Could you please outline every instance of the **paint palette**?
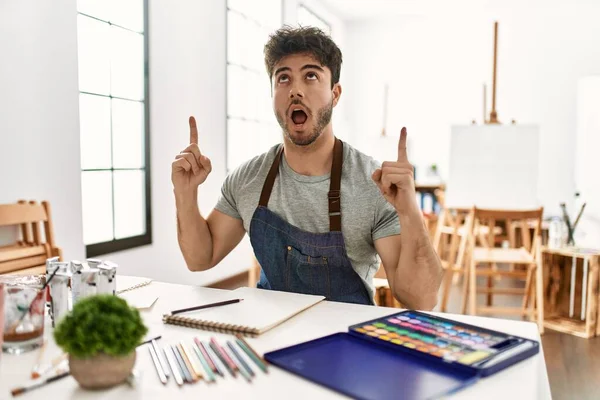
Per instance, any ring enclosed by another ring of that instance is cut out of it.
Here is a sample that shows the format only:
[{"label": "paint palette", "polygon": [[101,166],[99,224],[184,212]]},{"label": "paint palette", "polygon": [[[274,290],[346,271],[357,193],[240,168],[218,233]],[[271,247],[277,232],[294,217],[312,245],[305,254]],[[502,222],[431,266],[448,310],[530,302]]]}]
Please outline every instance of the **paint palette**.
[{"label": "paint palette", "polygon": [[455,362],[468,366],[473,366],[490,358],[507,347],[515,344],[518,340],[512,336],[475,327],[413,311],[406,311],[401,313],[350,327],[350,331],[390,344],[399,346],[442,359],[447,362]]}]

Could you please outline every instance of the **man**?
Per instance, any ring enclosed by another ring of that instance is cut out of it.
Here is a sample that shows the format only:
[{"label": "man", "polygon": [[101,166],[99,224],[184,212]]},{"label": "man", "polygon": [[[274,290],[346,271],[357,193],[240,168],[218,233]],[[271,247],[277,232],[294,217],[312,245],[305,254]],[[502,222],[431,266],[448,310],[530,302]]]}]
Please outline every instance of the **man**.
[{"label": "man", "polygon": [[172,178],[177,209],[178,241],[188,268],[193,271],[204,271],[217,265],[241,240],[247,231],[261,270],[258,288],[324,295],[330,300],[373,305],[373,277],[379,266],[377,256],[381,259],[393,294],[405,307],[428,310],[435,306],[442,273],[440,262],[430,243],[415,196],[413,168],[407,159],[405,127],[400,134],[397,160],[383,163],[380,168],[374,160],[335,138],[331,122],[332,110],[338,104],[342,91],[339,81],[342,55],[335,43],[320,30],[310,27],[294,28],[286,27],[274,32],[265,47],[265,64],[270,78],[274,112],[283,132],[283,142],[240,166],[227,177],[222,188],[222,194],[215,208],[205,220],[200,213],[197,203],[198,189],[211,171],[211,162],[199,149],[196,121],[190,116],[190,145],[178,155],[172,165]]}]

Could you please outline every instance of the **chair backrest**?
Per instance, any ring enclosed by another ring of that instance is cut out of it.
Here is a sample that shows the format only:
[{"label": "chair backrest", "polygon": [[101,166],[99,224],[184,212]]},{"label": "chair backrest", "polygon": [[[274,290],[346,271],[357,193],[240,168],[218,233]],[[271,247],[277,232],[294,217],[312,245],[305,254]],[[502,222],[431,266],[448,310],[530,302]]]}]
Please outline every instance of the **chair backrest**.
[{"label": "chair backrest", "polygon": [[[0,205],[0,227],[13,226],[18,227],[19,238],[13,243],[0,247],[0,274],[11,273],[45,265],[45,259],[56,256],[61,257],[61,250],[56,246],[49,202],[43,201],[40,205],[35,201],[21,200],[17,203]],[[39,229],[43,227],[43,235]],[[41,268],[35,270],[41,272]]]},{"label": "chair backrest", "polygon": [[[537,247],[541,245],[541,232],[543,213],[543,207],[526,210],[511,210],[485,209],[473,207],[473,223],[470,231],[474,241],[476,232],[480,226],[487,226],[487,238],[480,238],[485,247],[494,247],[497,231],[496,227],[498,222],[503,223],[509,240],[509,244],[513,247],[516,242],[516,228],[520,229],[523,247],[533,255],[535,254]],[[533,228],[533,236],[529,231]]]},{"label": "chair backrest", "polygon": [[468,208],[443,208],[438,215],[438,222],[432,243],[435,250],[440,258],[444,267],[451,266],[449,267],[461,266],[466,248],[468,230],[463,227],[470,227],[470,222],[472,218],[472,210]]}]

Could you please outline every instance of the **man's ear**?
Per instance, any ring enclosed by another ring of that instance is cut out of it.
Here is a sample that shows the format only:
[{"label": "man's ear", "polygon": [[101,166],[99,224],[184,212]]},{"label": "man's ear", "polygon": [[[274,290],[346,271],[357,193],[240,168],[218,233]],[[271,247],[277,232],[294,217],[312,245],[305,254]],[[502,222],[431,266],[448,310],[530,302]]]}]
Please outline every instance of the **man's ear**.
[{"label": "man's ear", "polygon": [[334,85],[332,89],[333,97],[333,106],[334,108],[337,104],[341,96],[342,92],[342,88],[339,82],[335,84]]}]

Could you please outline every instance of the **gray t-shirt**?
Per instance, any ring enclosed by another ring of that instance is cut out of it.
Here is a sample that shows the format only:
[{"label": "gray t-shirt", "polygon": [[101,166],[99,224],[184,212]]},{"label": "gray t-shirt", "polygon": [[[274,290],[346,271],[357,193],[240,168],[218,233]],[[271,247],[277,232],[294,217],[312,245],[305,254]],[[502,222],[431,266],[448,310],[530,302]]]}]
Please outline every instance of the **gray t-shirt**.
[{"label": "gray t-shirt", "polygon": [[[400,234],[399,219],[395,210],[384,198],[371,178],[372,173],[381,165],[374,160],[344,142],[341,194],[342,231],[348,256],[354,269],[364,282],[372,298],[374,293],[373,277],[378,268],[378,259],[374,244],[375,240],[388,236]],[[329,232],[328,200],[327,196],[330,184],[330,174],[319,176],[307,176],[296,173],[287,163],[283,156],[268,205],[269,209],[291,224],[303,230],[315,233]],[[245,230],[249,232],[252,216],[256,209],[267,174],[273,162],[279,146],[275,145],[267,152],[256,157],[241,165],[228,175],[222,187],[222,193],[215,208],[219,211],[235,218],[242,219]]]}]

